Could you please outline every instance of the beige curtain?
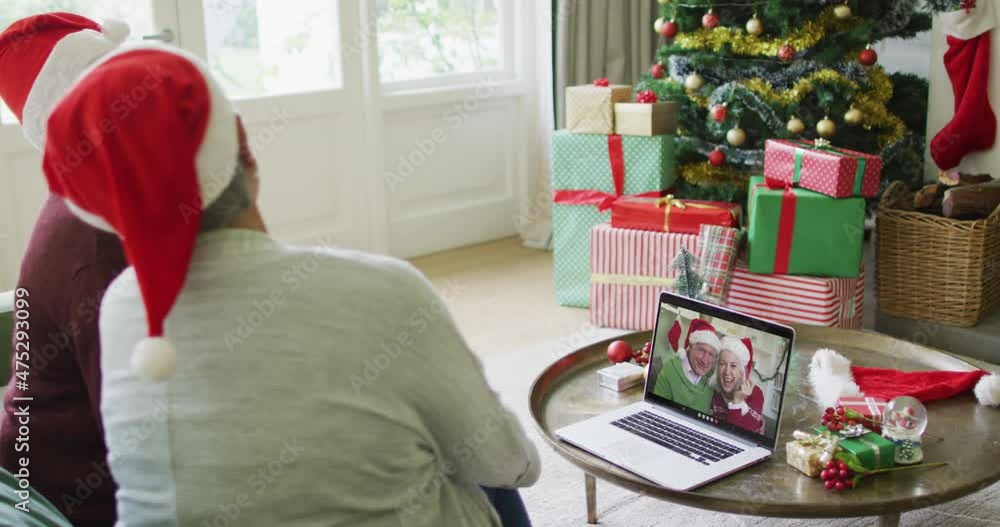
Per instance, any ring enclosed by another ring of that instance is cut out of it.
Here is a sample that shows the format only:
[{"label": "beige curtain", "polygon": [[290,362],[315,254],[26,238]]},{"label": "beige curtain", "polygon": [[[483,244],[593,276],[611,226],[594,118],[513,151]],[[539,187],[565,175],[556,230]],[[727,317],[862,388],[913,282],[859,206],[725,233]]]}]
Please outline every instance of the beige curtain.
[{"label": "beige curtain", "polygon": [[557,127],[562,128],[565,124],[565,87],[589,83],[599,77],[608,77],[613,83],[634,84],[653,62],[658,41],[658,36],[653,29],[654,22],[658,17],[658,4],[656,0],[558,0],[555,24],[556,36],[555,74],[556,116]]}]

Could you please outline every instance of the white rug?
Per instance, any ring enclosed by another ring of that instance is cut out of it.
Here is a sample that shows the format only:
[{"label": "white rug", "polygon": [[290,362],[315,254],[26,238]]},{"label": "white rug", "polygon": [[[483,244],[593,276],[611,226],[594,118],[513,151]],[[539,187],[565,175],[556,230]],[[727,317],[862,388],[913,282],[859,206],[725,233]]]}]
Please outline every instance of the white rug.
[{"label": "white rug", "polygon": [[[550,343],[528,350],[488,358],[484,363],[491,385],[499,391],[505,403],[516,411],[523,425],[538,446],[543,464],[541,480],[534,486],[521,491],[535,527],[586,526],[583,473],[553,451],[534,431],[528,407],[528,391],[533,380],[549,364],[582,344],[578,337]],[[692,526],[708,526],[851,527],[877,524],[875,518],[834,520],[783,520],[722,514],[681,506],[641,496],[597,480],[597,496],[600,525],[617,527]],[[905,513],[902,518],[901,526],[922,526],[977,527],[1000,525],[1000,483],[969,497],[927,509]],[[588,332],[587,338],[596,341],[616,335],[614,331]]]}]

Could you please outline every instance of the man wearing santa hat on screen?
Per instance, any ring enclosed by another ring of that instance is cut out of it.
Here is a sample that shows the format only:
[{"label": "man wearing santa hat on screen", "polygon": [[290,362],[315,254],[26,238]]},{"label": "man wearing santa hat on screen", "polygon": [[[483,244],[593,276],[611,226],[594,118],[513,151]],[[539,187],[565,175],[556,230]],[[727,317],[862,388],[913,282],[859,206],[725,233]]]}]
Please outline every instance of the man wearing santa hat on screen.
[{"label": "man wearing santa hat on screen", "polygon": [[708,322],[700,319],[695,319],[690,322],[686,340],[683,350],[678,349],[681,332],[680,320],[675,321],[667,335],[670,346],[679,351],[665,361],[656,379],[654,393],[677,403],[704,413],[709,412],[714,390],[710,382],[711,374],[715,366],[721,342],[714,327]]},{"label": "man wearing santa hat on screen", "polygon": [[765,422],[762,414],[764,403],[764,394],[760,387],[754,385],[751,378],[753,363],[753,346],[750,338],[741,339],[731,336],[725,336],[722,341],[718,362],[713,384],[716,391],[711,402],[711,413],[721,422],[729,423],[758,434],[763,434],[765,430]]},{"label": "man wearing santa hat on screen", "polygon": [[[394,525],[529,525],[517,491],[500,491],[533,484],[540,472],[538,454],[514,416],[501,404],[430,283],[408,263],[390,258],[338,249],[294,247],[271,238],[256,203],[260,185],[257,167],[234,109],[199,58],[164,48],[119,52],[88,73],[55,108],[49,121],[43,167],[50,189],[84,220],[120,235],[130,266],[112,283],[101,310],[102,405],[111,469],[119,484],[118,510],[120,525],[250,525]],[[411,314],[429,310],[443,315],[413,325]],[[125,95],[133,102],[126,113],[113,111]]]},{"label": "man wearing santa hat on screen", "polygon": [[[20,389],[17,384],[23,377],[12,376],[4,395],[4,414],[0,423],[0,464],[13,474],[23,469],[21,459],[29,460],[30,483],[76,525],[112,525],[115,520],[114,494],[116,487],[106,464],[106,451],[100,414],[100,352],[98,334],[98,307],[108,285],[126,266],[118,238],[87,225],[70,212],[61,197],[51,196],[43,204],[22,262],[16,288],[25,291],[31,317],[17,322],[15,335],[18,352],[13,371],[28,374],[27,390]],[[22,124],[24,135],[33,146],[42,149],[48,112],[84,71],[119,46],[128,34],[128,27],[119,22],[98,23],[69,13],[49,13],[18,20],[0,34],[0,96]],[[29,415],[30,443],[18,439],[26,408]],[[17,397],[32,397],[28,403]]]}]

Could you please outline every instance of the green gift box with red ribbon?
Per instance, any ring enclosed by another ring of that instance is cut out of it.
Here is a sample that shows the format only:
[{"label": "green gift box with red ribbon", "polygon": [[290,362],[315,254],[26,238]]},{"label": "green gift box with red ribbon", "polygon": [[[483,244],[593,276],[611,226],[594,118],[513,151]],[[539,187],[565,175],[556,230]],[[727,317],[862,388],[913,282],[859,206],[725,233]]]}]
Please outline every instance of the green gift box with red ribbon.
[{"label": "green gift box with red ribbon", "polygon": [[562,130],[553,133],[552,176],[553,200],[552,217],[555,281],[557,300],[560,305],[585,308],[590,306],[590,231],[595,226],[609,221],[611,205],[624,196],[661,197],[673,184],[676,176],[675,139],[672,134],[649,137],[611,135],[577,134]]},{"label": "green gift box with red ribbon", "polygon": [[787,183],[756,176],[750,179],[748,235],[749,252],[748,267],[751,273],[851,278],[859,277],[861,269],[864,234],[865,202],[863,198],[836,199],[810,190],[793,187]]},{"label": "green gift box with red ribbon", "polygon": [[764,176],[769,179],[784,182],[836,198],[859,197],[875,197],[879,194],[882,165],[882,159],[878,156],[834,147],[824,140],[813,142],[802,140],[767,140],[765,147]]}]

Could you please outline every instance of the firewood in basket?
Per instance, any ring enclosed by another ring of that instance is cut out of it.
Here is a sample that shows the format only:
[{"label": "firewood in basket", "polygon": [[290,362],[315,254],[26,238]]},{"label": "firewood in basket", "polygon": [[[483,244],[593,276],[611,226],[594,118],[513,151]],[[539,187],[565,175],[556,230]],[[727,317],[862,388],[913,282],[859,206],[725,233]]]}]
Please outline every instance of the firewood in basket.
[{"label": "firewood in basket", "polygon": [[988,217],[1000,204],[1000,180],[989,183],[963,186],[951,189],[945,193],[943,201],[943,213],[945,217],[956,219],[982,219]]},{"label": "firewood in basket", "polygon": [[943,184],[934,183],[925,186],[914,195],[914,208],[918,210],[934,209],[936,204],[939,208],[945,189]]},{"label": "firewood in basket", "polygon": [[953,187],[978,184],[991,182],[993,179],[990,174],[963,174],[956,171],[947,172],[943,171],[939,171],[938,175],[938,179],[940,183],[948,187]]}]

